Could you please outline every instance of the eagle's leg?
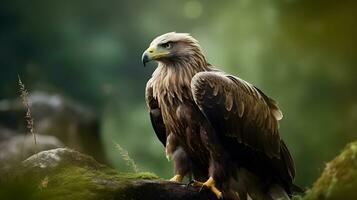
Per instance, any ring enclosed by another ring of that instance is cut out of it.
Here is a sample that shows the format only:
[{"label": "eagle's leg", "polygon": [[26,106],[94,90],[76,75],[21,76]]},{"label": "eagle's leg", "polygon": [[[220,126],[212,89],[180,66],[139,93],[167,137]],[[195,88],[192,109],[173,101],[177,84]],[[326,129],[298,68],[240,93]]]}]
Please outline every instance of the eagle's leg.
[{"label": "eagle's leg", "polygon": [[201,189],[205,187],[212,191],[217,197],[219,199],[223,199],[223,197],[222,192],[218,189],[217,188],[215,184],[215,180],[211,177],[209,177],[209,179],[205,182],[203,183],[196,181],[195,184],[200,185],[201,185]]},{"label": "eagle's leg", "polygon": [[171,178],[170,181],[177,182],[181,183],[185,175],[189,172],[190,168],[190,161],[186,153],[182,148],[183,147],[178,146],[178,148],[176,148],[172,155],[172,157],[174,168],[174,177]]}]

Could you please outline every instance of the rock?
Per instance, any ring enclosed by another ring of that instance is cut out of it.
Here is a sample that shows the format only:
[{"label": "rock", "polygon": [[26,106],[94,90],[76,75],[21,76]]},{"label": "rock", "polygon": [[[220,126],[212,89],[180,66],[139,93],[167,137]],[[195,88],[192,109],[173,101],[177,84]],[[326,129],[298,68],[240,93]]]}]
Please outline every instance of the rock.
[{"label": "rock", "polygon": [[29,134],[19,134],[7,129],[0,128],[1,135],[2,137],[0,141],[0,170],[5,170],[10,167],[14,164],[22,161],[26,158],[36,153],[37,152],[56,148],[64,146],[56,137],[45,135],[36,135],[37,141],[36,146],[34,143],[33,136]]},{"label": "rock", "polygon": [[[68,200],[95,200],[100,199],[123,200],[165,200],[169,199],[176,200],[188,200],[186,199],[198,200],[217,199],[209,191],[205,190],[198,192],[199,188],[187,187],[184,185],[161,180],[152,173],[127,173],[119,172],[97,162],[91,157],[82,154],[76,151],[65,148],[60,148],[38,153],[25,160],[20,166],[7,173],[7,177],[4,181],[0,181],[0,199],[25,199]],[[15,191],[24,191],[19,193]]]},{"label": "rock", "polygon": [[304,200],[353,200],[357,199],[357,141],[356,141],[346,146],[342,153],[333,160],[328,163],[319,179],[315,182],[312,188],[308,190]]},{"label": "rock", "polygon": [[[99,121],[94,112],[93,112],[88,108],[66,98],[60,95],[41,92],[34,92],[29,94],[28,99],[34,121],[35,131],[39,134],[55,136],[68,147],[75,149],[93,156],[98,160],[102,162],[106,162],[104,151],[101,141]],[[19,98],[15,100],[4,100],[0,101],[0,126],[2,126],[14,130],[19,133],[23,133],[27,132],[25,119],[24,119],[26,110]]]},{"label": "rock", "polygon": [[[210,191],[203,190],[199,193],[199,188],[166,181],[160,179],[152,173],[129,173],[119,172],[95,161],[92,157],[85,155],[73,150],[65,148],[58,148],[53,150],[43,151],[30,157],[24,161],[18,166],[6,171],[0,171],[0,199],[60,200],[64,199],[69,200],[95,200],[99,199],[122,200],[203,200],[217,199]],[[315,200],[352,200],[357,199],[357,141],[348,145],[339,156],[327,164],[327,165],[321,176],[307,193],[305,197],[295,197],[292,199]]]}]

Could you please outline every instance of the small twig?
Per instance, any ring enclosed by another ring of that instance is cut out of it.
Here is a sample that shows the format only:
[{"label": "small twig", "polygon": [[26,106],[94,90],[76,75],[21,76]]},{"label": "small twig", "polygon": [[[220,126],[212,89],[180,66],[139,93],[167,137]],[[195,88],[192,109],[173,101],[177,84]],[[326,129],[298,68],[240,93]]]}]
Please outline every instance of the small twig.
[{"label": "small twig", "polygon": [[31,110],[29,105],[28,96],[28,91],[27,91],[25,86],[21,80],[20,76],[18,74],[18,82],[20,89],[20,95],[22,102],[26,109],[26,113],[25,117],[27,125],[27,129],[29,130],[33,137],[35,145],[35,151],[37,154],[36,146],[37,148],[37,144],[36,135],[34,129],[34,120],[32,116]]},{"label": "small twig", "polygon": [[140,172],[139,171],[139,170],[133,159],[129,156],[128,152],[118,144],[119,143],[114,142],[115,147],[119,150],[120,154],[128,167],[129,167],[136,173]]}]

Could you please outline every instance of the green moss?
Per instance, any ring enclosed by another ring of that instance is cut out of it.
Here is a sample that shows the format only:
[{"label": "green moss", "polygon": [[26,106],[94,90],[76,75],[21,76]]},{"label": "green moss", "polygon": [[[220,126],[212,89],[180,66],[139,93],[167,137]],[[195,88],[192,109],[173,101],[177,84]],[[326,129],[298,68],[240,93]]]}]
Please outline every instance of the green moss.
[{"label": "green moss", "polygon": [[[126,199],[125,195],[121,195],[125,189],[131,186],[130,181],[142,179],[158,179],[158,177],[152,173],[145,172],[135,173],[128,173],[120,172],[100,164],[90,157],[68,149],[61,149],[46,152],[24,162],[22,166],[14,171],[4,182],[0,181],[0,199],[20,199],[53,200],[87,200],[110,199]],[[26,191],[26,195],[21,195],[17,198],[14,198],[14,194],[17,194],[17,191]]]},{"label": "green moss", "polygon": [[39,180],[38,184],[40,188],[36,194],[40,198],[55,200],[65,199],[68,200],[81,200],[111,199],[124,188],[127,182],[134,179],[157,179],[158,177],[151,173],[119,173],[112,169],[108,168],[102,168],[97,170],[74,166],[63,166],[50,176],[46,176]]},{"label": "green moss", "polygon": [[346,147],[340,155],[326,165],[326,167],[321,176],[314,184],[312,188],[307,193],[304,199],[307,200],[326,200],[357,199],[357,142],[353,142]]},{"label": "green moss", "polygon": [[103,195],[103,193],[94,193],[95,190],[99,190],[99,185],[95,184],[92,180],[95,175],[92,171],[77,167],[66,167],[61,170],[57,173],[50,176],[46,176],[38,182],[39,188],[36,196],[42,197],[46,199],[69,199],[67,200],[76,199],[97,199]]},{"label": "green moss", "polygon": [[149,172],[140,172],[138,173],[119,173],[119,177],[122,179],[128,179],[126,180],[135,179],[149,179],[147,180],[159,179],[159,177],[153,173]]}]

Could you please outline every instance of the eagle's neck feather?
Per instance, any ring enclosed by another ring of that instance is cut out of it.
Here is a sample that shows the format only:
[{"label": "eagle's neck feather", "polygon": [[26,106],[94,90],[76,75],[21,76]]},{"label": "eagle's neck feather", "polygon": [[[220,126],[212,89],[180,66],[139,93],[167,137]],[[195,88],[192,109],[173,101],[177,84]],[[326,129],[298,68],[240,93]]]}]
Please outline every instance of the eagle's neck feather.
[{"label": "eagle's neck feather", "polygon": [[204,71],[211,71],[212,69],[208,63],[203,55],[199,53],[194,56],[186,58],[179,58],[172,62],[160,62],[157,68],[154,72],[148,84],[152,88],[153,96],[158,102],[162,115],[165,126],[166,124],[167,131],[174,133],[174,132],[179,133],[181,128],[177,125],[181,123],[175,123],[176,118],[175,117],[176,108],[183,103],[192,102],[193,100],[191,89],[191,80],[195,74]]},{"label": "eagle's neck feather", "polygon": [[153,96],[158,99],[160,105],[165,102],[162,101],[170,101],[164,104],[172,104],[175,99],[179,100],[181,102],[185,99],[191,99],[192,97],[190,86],[191,84],[191,80],[196,73],[203,71],[210,71],[210,67],[203,55],[185,58],[178,59],[172,62],[160,62],[157,68],[154,72],[152,76],[152,80]]}]

